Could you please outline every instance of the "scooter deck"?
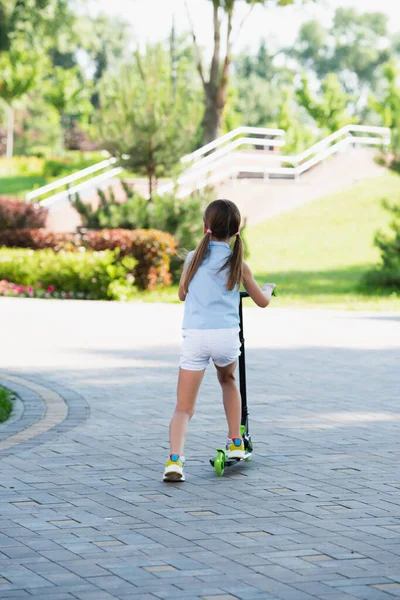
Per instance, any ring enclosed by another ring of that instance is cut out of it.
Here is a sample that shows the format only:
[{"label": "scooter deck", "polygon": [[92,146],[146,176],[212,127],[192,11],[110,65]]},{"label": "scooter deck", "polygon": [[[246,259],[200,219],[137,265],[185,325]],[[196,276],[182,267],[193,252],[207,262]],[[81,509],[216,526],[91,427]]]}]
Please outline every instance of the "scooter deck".
[{"label": "scooter deck", "polygon": [[[230,459],[226,458],[225,460],[224,467],[227,468],[237,465],[239,463],[250,460],[253,453],[251,452],[246,452],[243,458],[232,458]],[[211,459],[210,459],[210,463],[214,468],[215,460]]]}]

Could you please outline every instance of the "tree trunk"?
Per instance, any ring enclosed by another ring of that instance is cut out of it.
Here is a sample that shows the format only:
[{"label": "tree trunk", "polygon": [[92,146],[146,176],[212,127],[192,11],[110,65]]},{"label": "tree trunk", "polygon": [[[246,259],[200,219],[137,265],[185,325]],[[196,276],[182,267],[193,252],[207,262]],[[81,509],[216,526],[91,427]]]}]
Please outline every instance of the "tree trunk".
[{"label": "tree trunk", "polygon": [[203,136],[204,144],[207,144],[215,140],[220,134],[222,123],[222,118],[224,106],[219,106],[218,101],[218,91],[216,90],[211,91],[205,90],[205,110],[203,118]]},{"label": "tree trunk", "polygon": [[8,113],[7,139],[6,148],[6,158],[13,158],[14,138],[14,110],[12,106],[9,106]]}]

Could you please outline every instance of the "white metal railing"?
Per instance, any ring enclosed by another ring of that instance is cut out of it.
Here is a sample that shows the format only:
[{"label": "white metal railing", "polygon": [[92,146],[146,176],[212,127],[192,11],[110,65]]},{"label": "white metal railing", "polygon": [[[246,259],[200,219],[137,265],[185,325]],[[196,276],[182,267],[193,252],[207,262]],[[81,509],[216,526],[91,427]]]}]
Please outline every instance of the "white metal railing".
[{"label": "white metal railing", "polygon": [[[241,173],[252,173],[267,177],[297,178],[310,169],[333,155],[346,149],[352,145],[377,146],[388,146],[390,142],[390,132],[389,128],[355,125],[348,125],[317,143],[298,155],[283,155],[275,150],[285,145],[285,132],[280,129],[245,127],[240,127],[182,158],[181,163],[189,165],[176,182],[170,182],[157,188],[160,195],[171,192],[176,188],[178,196],[185,197],[194,191],[236,176]],[[27,201],[42,198],[52,192],[56,192],[40,202],[50,208],[56,208],[71,201],[72,195],[79,193],[87,193],[97,186],[109,185],[124,169],[117,167],[112,168],[117,162],[117,158],[110,158],[99,163],[37,189],[25,195]],[[238,148],[249,145],[256,147],[271,148],[276,151],[248,151]]]},{"label": "white metal railing", "polygon": [[103,185],[106,181],[109,185],[109,182],[124,170],[120,167],[116,167],[110,171],[101,174],[66,190],[57,193],[41,201],[40,204],[48,208],[60,207],[70,202],[73,195],[87,191],[92,190],[94,186]]},{"label": "white metal railing", "polygon": [[271,146],[283,145],[281,141],[285,139],[286,133],[283,129],[251,127],[241,126],[209,143],[192,153],[184,156],[181,160],[182,163],[192,163],[204,157],[217,148],[238,137],[244,135],[251,136],[249,135],[263,136],[263,138],[253,139],[255,138],[247,138],[247,144]]},{"label": "white metal railing", "polygon": [[[67,176],[56,180],[51,183],[36,189],[26,194],[25,198],[27,202],[31,202],[32,200],[39,199],[53,191],[58,190],[62,190],[41,201],[42,204],[51,205],[51,200],[57,201],[66,197],[72,193],[76,193],[88,187],[87,183],[94,183],[111,177],[115,177],[118,173],[122,172],[122,169],[115,167],[114,169],[108,170],[117,162],[116,158],[112,157]],[[97,175],[90,179],[76,184],[70,188],[70,185],[97,173],[104,171],[101,175]]]},{"label": "white metal railing", "polygon": [[[159,194],[171,192],[176,188],[178,196],[185,197],[194,191],[236,176],[240,173],[249,173],[258,174],[267,178],[272,176],[295,179],[310,169],[333,155],[343,151],[352,145],[367,146],[389,146],[391,134],[388,128],[381,127],[354,125],[348,125],[314,145],[298,155],[284,155],[274,152],[252,152],[236,151],[241,144],[239,139],[203,158],[205,147],[197,151],[198,162],[183,173],[175,183],[171,182],[159,188]],[[239,135],[235,129],[231,137],[223,136],[224,143]],[[213,147],[217,148],[220,144],[216,140]],[[274,146],[281,140],[274,140]],[[264,140],[268,146],[273,144]]]}]

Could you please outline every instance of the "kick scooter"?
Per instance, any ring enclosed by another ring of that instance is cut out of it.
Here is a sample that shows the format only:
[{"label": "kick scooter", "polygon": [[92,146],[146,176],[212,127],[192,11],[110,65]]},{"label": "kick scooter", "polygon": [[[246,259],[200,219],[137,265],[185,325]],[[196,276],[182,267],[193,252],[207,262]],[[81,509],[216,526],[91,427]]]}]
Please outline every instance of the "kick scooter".
[{"label": "kick scooter", "polygon": [[[241,353],[239,357],[239,373],[241,404],[241,434],[243,441],[245,453],[243,458],[227,458],[225,449],[217,449],[217,453],[214,459],[210,459],[210,463],[214,468],[217,475],[222,476],[226,468],[234,466],[243,461],[250,461],[253,451],[253,446],[249,429],[248,417],[247,394],[246,380],[245,359],[245,345],[243,325],[243,316],[242,299],[250,296],[247,292],[240,292],[239,314],[240,320],[240,327],[239,336]],[[278,295],[275,288],[272,295]]]}]

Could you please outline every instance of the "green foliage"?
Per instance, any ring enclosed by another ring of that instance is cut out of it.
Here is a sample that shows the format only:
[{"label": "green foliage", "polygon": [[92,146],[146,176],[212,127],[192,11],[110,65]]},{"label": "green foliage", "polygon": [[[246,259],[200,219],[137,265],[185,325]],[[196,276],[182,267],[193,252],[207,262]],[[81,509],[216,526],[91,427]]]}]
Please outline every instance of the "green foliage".
[{"label": "green foliage", "polygon": [[133,273],[137,287],[143,290],[147,289],[151,290],[160,285],[166,286],[171,284],[170,263],[171,259],[176,253],[177,242],[171,235],[154,229],[146,230],[130,230],[118,229],[95,231],[91,230],[78,234],[53,232],[46,229],[22,229],[18,230],[0,230],[0,246],[11,248],[29,248],[33,250],[51,249],[57,252],[65,250],[76,252],[85,250],[100,251],[110,250],[117,251],[120,258],[133,257],[138,261]]},{"label": "green foliage", "polygon": [[297,98],[300,105],[304,107],[317,124],[319,128],[328,132],[332,133],[349,124],[358,122],[358,118],[347,113],[347,111],[351,100],[350,96],[346,93],[336,74],[330,72],[321,83],[321,91],[319,96],[313,95],[307,78],[304,74],[302,81],[302,85],[297,91]]},{"label": "green foliage", "polygon": [[106,250],[102,252],[75,252],[61,251],[57,253],[50,249],[46,250],[2,249],[0,251],[0,280],[5,280],[25,286],[36,286],[40,283],[45,288],[52,287],[58,292],[67,292],[79,297],[94,299],[115,299],[123,288],[125,294],[134,294],[133,277],[132,273],[137,263],[131,256],[120,259],[118,251]]},{"label": "green foliage", "polygon": [[318,20],[312,20],[303,24],[294,47],[286,50],[286,54],[298,60],[302,67],[314,71],[318,78],[322,79],[330,73],[336,73],[343,86],[350,94],[359,94],[361,88],[374,89],[378,79],[378,67],[388,60],[391,52],[390,37],[388,30],[387,16],[379,12],[371,13],[366,12],[360,13],[354,9],[341,7],[336,10],[333,22],[329,29],[325,29]]},{"label": "green foliage", "polygon": [[214,196],[212,190],[206,190],[203,194],[196,192],[184,199],[177,198],[172,193],[161,196],[154,196],[152,200],[142,197],[130,186],[124,183],[126,201],[121,203],[116,201],[113,191],[104,192],[98,191],[100,201],[97,209],[93,209],[90,205],[83,203],[77,194],[73,205],[80,213],[84,229],[157,229],[172,234],[182,248],[190,249],[196,246],[202,234],[202,216],[206,206]]},{"label": "green foliage", "polygon": [[98,189],[99,205],[97,209],[93,209],[89,204],[83,203],[77,193],[73,205],[80,214],[84,228],[93,229],[141,229],[150,227],[150,222],[148,216],[148,207],[149,201],[138,194],[124,183],[124,187],[127,197],[126,202],[121,203],[116,201],[114,193],[112,188],[106,192]]},{"label": "green foliage", "polygon": [[389,127],[392,135],[391,140],[391,149],[395,156],[395,162],[400,158],[400,87],[398,83],[400,75],[396,60],[392,60],[383,66],[382,71],[384,81],[381,89],[377,95],[371,95],[369,101],[370,105],[380,116],[384,126]]},{"label": "green foliage", "polygon": [[400,289],[400,204],[392,204],[385,199],[382,204],[385,209],[390,212],[393,218],[389,226],[391,233],[387,233],[383,231],[378,231],[375,237],[375,245],[379,248],[382,262],[379,268],[367,274],[366,279],[366,283],[370,285],[374,284],[379,286]]},{"label": "green foliage", "polygon": [[0,423],[5,422],[10,416],[12,411],[14,394],[9,390],[1,386],[0,387]]},{"label": "green foliage", "polygon": [[300,107],[296,104],[293,90],[288,87],[284,87],[281,91],[281,99],[276,124],[280,128],[286,132],[286,143],[281,152],[294,154],[302,152],[307,148],[315,141],[313,132],[307,122],[307,116],[301,113]]},{"label": "green foliage", "polygon": [[126,167],[135,172],[144,174],[149,178],[150,195],[152,195],[156,179],[171,173],[178,163],[181,156],[191,149],[191,138],[195,133],[200,121],[198,95],[188,76],[188,65],[182,64],[177,66],[177,75],[175,85],[172,80],[170,55],[160,45],[148,47],[144,55],[137,52],[134,61],[121,66],[117,72],[110,72],[103,78],[100,88],[101,114],[97,120],[98,132],[105,146],[113,155],[118,156]]},{"label": "green foliage", "polygon": [[43,169],[42,172],[43,176],[49,179],[61,177],[84,169],[104,159],[104,157],[100,153],[90,152],[86,153],[74,152],[69,152],[62,158],[49,158],[44,161]]}]

